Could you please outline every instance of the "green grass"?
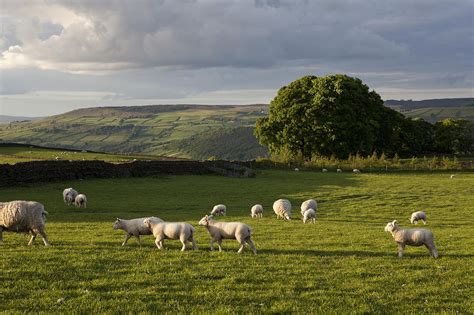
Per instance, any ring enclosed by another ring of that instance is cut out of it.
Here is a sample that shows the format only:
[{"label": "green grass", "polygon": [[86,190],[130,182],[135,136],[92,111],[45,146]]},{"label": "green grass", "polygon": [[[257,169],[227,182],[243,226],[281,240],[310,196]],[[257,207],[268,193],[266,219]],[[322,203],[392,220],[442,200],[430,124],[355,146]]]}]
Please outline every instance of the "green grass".
[{"label": "green grass", "polygon": [[[454,180],[441,173],[362,174],[273,171],[262,170],[254,179],[241,179],[212,176],[190,176],[74,181],[18,187],[0,188],[0,200],[27,199],[41,201],[49,212],[47,230],[52,246],[45,248],[39,238],[33,247],[25,246],[29,238],[24,234],[5,233],[0,258],[0,303],[2,311],[24,313],[28,312],[63,313],[75,312],[98,313],[148,312],[193,313],[205,312],[350,313],[473,313],[474,251],[474,174],[459,172]],[[178,241],[165,241],[165,251],[156,250],[151,236],[144,236],[141,248],[131,239],[128,247],[120,247],[124,232],[111,230],[115,217],[131,218],[153,214],[169,221],[187,221],[195,226],[199,250],[182,252]],[[217,203],[226,203],[228,210],[227,220],[247,222],[253,229],[253,238],[259,252],[255,257],[247,248],[243,255],[237,255],[238,244],[233,240],[223,241],[224,253],[209,252],[209,237],[205,228],[197,226],[197,221]],[[397,248],[390,235],[382,230],[388,221],[398,219],[403,227],[409,227],[408,216],[415,210],[425,210],[440,254],[440,259],[432,259],[425,248],[408,247],[402,259],[397,258]],[[278,221],[272,213],[271,203],[278,198],[288,198],[293,202],[294,216],[298,218],[300,202],[310,197],[318,199],[318,222],[314,225],[304,225],[300,220]],[[88,195],[88,209],[69,208],[62,203],[62,189],[71,186]],[[265,213],[262,219],[250,219],[249,210],[254,203],[263,203]]]},{"label": "green grass", "polygon": [[56,160],[56,158],[60,160],[101,160],[114,163],[125,162],[136,159],[141,160],[146,160],[159,159],[164,157],[137,154],[131,155],[88,152],[72,151],[66,151],[59,149],[41,148],[26,146],[16,146],[0,145],[0,164],[14,164],[19,162],[23,162],[43,160]]},{"label": "green grass", "polygon": [[405,115],[409,117],[416,118],[418,117],[423,119],[432,123],[448,118],[474,120],[474,106],[461,106],[457,107],[446,107],[422,108],[409,110],[401,112]]}]

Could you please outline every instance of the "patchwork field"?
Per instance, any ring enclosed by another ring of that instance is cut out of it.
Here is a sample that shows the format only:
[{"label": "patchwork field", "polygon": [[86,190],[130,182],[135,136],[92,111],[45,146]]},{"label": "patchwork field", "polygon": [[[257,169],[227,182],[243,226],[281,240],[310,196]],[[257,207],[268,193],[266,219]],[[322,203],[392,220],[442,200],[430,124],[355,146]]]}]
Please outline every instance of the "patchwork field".
[{"label": "patchwork field", "polygon": [[[90,313],[156,312],[185,313],[210,312],[351,313],[474,313],[474,251],[474,173],[460,173],[452,180],[447,173],[348,174],[263,170],[253,179],[241,179],[212,176],[186,176],[122,179],[107,179],[41,184],[20,187],[0,188],[0,200],[28,199],[42,202],[49,213],[47,230],[52,246],[46,248],[39,237],[31,248],[26,245],[29,236],[4,232],[4,243],[0,248],[0,311],[18,313],[40,312],[49,313],[85,312]],[[182,252],[178,241],[165,241],[165,251],[156,250],[151,236],[145,236],[141,247],[132,238],[127,247],[120,247],[124,232],[111,229],[116,217],[130,218],[155,215],[170,221],[187,221],[195,226],[199,250]],[[223,253],[209,251],[209,237],[205,228],[197,226],[198,220],[217,203],[226,203],[229,215],[221,220],[247,222],[253,229],[253,237],[259,253],[253,256],[247,248],[243,255],[237,255],[238,244],[233,240],[223,241]],[[390,235],[382,230],[387,222],[398,218],[402,227],[409,227],[408,217],[414,209],[427,211],[428,227],[433,231],[440,256],[437,260],[430,257],[425,248],[408,247],[402,259],[397,258],[397,248]],[[61,191],[69,185],[88,195],[89,203],[86,210],[64,206]],[[319,203],[317,224],[305,225],[298,219],[300,202],[308,198],[316,198]],[[278,198],[289,198],[293,204],[294,220],[288,222],[278,221],[272,213],[271,203]],[[254,203],[263,203],[265,213],[262,219],[250,219],[249,210]]]}]

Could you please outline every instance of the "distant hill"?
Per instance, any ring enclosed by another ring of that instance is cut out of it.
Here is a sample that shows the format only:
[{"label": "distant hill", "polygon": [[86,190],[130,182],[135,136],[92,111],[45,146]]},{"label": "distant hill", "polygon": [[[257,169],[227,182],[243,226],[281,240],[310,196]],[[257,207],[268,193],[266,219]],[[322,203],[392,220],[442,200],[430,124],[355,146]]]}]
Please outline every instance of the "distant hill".
[{"label": "distant hill", "polygon": [[204,159],[213,156],[219,158],[245,160],[267,155],[267,149],[259,145],[253,134],[256,118],[266,116],[268,105],[263,104],[235,106],[187,105],[159,105],[85,108],[76,110],[63,114],[32,121],[13,122],[10,124],[0,125],[0,142],[10,142],[25,143],[49,147],[90,150],[103,152],[148,154],[183,158]]},{"label": "distant hill", "polygon": [[453,107],[474,106],[474,98],[447,98],[445,99],[430,99],[417,101],[409,100],[387,100],[383,103],[387,106],[393,107],[397,107],[401,110],[407,110],[423,108]]},{"label": "distant hill", "polygon": [[36,117],[32,117],[14,116],[0,115],[0,124],[13,122],[16,121],[29,121],[38,119],[40,119]]}]

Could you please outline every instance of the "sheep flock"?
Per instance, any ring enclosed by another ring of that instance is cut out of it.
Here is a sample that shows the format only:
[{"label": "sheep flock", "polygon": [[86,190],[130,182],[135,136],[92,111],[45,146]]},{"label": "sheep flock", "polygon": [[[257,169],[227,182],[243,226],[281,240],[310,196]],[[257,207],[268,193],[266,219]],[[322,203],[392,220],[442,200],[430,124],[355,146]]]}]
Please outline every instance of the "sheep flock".
[{"label": "sheep flock", "polygon": [[[131,237],[135,237],[139,245],[141,245],[141,235],[153,235],[158,249],[163,249],[165,240],[179,240],[182,245],[181,251],[186,251],[188,242],[192,244],[192,249],[197,250],[195,238],[196,228],[187,222],[172,222],[153,216],[128,219],[117,218],[113,225],[113,230],[124,230],[126,239],[121,243],[124,247]],[[3,232],[30,233],[32,237],[27,245],[32,245],[37,235],[41,236],[45,245],[50,246],[45,230],[47,212],[41,203],[33,201],[11,201],[9,202],[0,202],[0,244],[3,244]],[[222,251],[222,240],[227,239],[235,239],[239,244],[238,253],[242,253],[247,244],[255,255],[257,250],[252,238],[252,228],[244,222],[237,222],[217,221],[215,216],[227,216],[227,206],[223,204],[216,204],[209,213],[200,219],[198,225],[207,229],[210,237],[210,249],[214,251],[214,243],[217,242],[219,251]],[[425,246],[432,257],[438,258],[438,253],[434,241],[434,237],[431,230],[419,228],[405,229],[400,227],[396,219],[386,224],[384,231],[390,233],[398,246],[398,256],[402,257],[406,245],[413,246]],[[86,208],[87,202],[87,196],[71,187],[63,190],[63,201],[68,206],[74,205],[79,208]],[[318,204],[315,199],[309,199],[302,202],[300,207],[302,223],[316,223]],[[277,219],[288,221],[292,220],[292,203],[287,199],[278,199],[273,203],[272,207]],[[425,211],[417,211],[412,213],[409,220],[411,224],[416,224],[420,221],[427,225],[427,217]],[[250,211],[251,219],[263,219],[263,205],[258,203],[251,206]],[[353,173],[360,173],[359,169],[354,169]],[[342,172],[339,168],[336,172]]]}]

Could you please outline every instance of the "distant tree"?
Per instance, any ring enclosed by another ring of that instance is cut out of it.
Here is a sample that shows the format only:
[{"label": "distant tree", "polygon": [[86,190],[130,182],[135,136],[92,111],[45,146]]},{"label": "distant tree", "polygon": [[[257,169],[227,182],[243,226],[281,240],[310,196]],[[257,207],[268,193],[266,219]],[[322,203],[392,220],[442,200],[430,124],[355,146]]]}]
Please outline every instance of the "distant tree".
[{"label": "distant tree", "polygon": [[340,158],[346,158],[351,154],[359,153],[367,156],[377,149],[376,144],[392,137],[392,127],[387,128],[381,140],[379,134],[383,114],[388,113],[387,117],[397,116],[391,110],[383,106],[383,101],[377,93],[369,90],[368,86],[364,85],[360,79],[338,74],[324,77],[306,76],[299,79],[280,89],[277,95],[270,104],[268,117],[261,118],[257,121],[255,133],[261,144],[268,146],[271,153],[289,153],[295,156],[300,154],[305,160],[310,160],[313,155],[333,156]]},{"label": "distant tree", "polygon": [[469,154],[474,152],[474,123],[470,121],[462,119],[457,120],[449,118],[438,122],[434,125],[435,135],[435,147],[437,152],[444,153]]}]

